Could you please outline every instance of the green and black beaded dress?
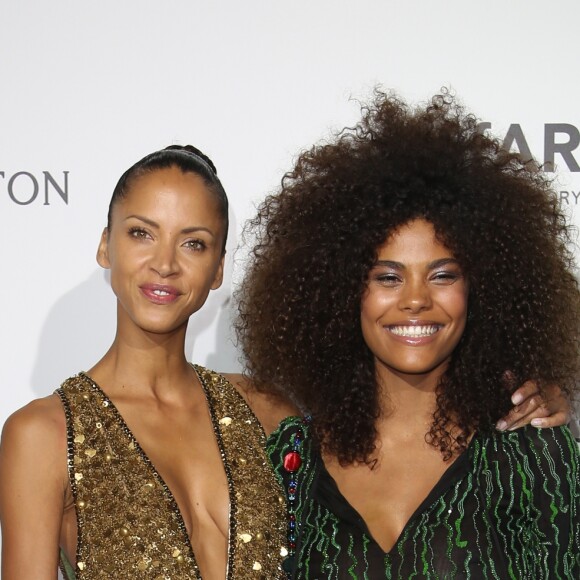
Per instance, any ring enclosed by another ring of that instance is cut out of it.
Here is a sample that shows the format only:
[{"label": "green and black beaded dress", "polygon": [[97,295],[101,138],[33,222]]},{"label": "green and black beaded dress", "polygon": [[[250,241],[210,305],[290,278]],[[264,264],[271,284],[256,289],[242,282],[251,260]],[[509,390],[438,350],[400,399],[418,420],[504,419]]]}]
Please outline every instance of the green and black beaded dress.
[{"label": "green and black beaded dress", "polygon": [[433,579],[580,579],[580,468],[577,444],[567,427],[539,430],[529,427],[506,433],[476,434],[467,449],[449,468],[410,519],[391,551],[385,554],[371,536],[363,520],[342,495],[324,466],[305,425],[299,419],[288,419],[270,436],[268,450],[278,475],[287,486],[291,475],[284,469],[284,458],[295,445],[293,438],[299,428],[304,434],[300,446],[302,464],[295,475],[296,549],[292,564],[293,578],[300,579]]}]

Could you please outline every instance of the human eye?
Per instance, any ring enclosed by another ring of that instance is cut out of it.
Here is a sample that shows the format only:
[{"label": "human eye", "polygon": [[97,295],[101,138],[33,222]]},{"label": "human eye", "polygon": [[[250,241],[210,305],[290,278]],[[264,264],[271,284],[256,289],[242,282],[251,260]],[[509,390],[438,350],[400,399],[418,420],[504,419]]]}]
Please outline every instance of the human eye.
[{"label": "human eye", "polygon": [[206,249],[206,244],[203,240],[199,239],[191,239],[186,241],[183,245],[188,249],[189,249],[193,251],[202,251]]},{"label": "human eye", "polygon": [[442,270],[436,272],[432,274],[431,279],[434,283],[441,285],[448,285],[452,284],[461,278],[462,276],[460,272],[449,270]]},{"label": "human eye", "polygon": [[391,272],[380,272],[374,275],[374,280],[375,280],[382,285],[387,286],[395,286],[402,281],[400,276],[395,273]]},{"label": "human eye", "polygon": [[131,237],[138,239],[146,239],[150,237],[149,233],[144,228],[136,226],[134,226],[129,228],[128,232]]}]

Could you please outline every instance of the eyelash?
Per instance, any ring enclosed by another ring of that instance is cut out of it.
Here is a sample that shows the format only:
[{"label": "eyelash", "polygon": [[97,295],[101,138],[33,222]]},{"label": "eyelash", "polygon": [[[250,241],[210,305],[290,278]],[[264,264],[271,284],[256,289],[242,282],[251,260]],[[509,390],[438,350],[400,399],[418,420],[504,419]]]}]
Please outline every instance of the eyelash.
[{"label": "eyelash", "polygon": [[393,284],[401,281],[400,277],[394,274],[389,273],[387,274],[380,274],[376,276],[376,280],[381,283],[391,285]]},{"label": "eyelash", "polygon": [[138,227],[131,227],[128,232],[130,236],[141,239],[146,237],[149,235],[147,231],[142,228]]},{"label": "eyelash", "polygon": [[435,274],[434,274],[432,278],[432,279],[437,280],[449,281],[453,281],[457,280],[460,276],[460,274],[453,272],[439,272]]},{"label": "eyelash", "polygon": [[188,240],[184,245],[190,249],[194,251],[202,251],[206,249],[206,244],[203,240],[199,239],[195,239],[191,240]]}]

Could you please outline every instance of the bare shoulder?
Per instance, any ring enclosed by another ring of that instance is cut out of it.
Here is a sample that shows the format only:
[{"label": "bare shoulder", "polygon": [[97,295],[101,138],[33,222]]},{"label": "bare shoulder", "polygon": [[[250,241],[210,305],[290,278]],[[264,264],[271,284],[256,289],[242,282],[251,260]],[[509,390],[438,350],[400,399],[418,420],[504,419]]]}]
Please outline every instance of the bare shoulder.
[{"label": "bare shoulder", "polygon": [[223,376],[235,387],[245,400],[256,416],[262,425],[267,435],[276,429],[281,421],[287,417],[292,416],[300,416],[301,412],[291,401],[276,393],[265,392],[257,390],[251,380],[247,377],[241,374],[224,374]]},{"label": "bare shoulder", "polygon": [[[68,484],[66,453],[67,444],[65,415],[57,396],[53,395],[34,401],[12,414],[4,424],[0,446],[0,520],[2,524],[2,573],[8,578],[56,578],[59,539]],[[34,546],[34,558],[31,558],[30,546]]]},{"label": "bare shoulder", "polygon": [[59,453],[66,449],[66,421],[63,409],[58,397],[54,394],[46,397],[34,400],[15,412],[6,420],[2,432],[2,438],[0,444],[0,451],[5,453],[11,451],[17,452],[21,456],[26,450],[33,451],[35,456],[41,456],[46,453],[54,454]]}]

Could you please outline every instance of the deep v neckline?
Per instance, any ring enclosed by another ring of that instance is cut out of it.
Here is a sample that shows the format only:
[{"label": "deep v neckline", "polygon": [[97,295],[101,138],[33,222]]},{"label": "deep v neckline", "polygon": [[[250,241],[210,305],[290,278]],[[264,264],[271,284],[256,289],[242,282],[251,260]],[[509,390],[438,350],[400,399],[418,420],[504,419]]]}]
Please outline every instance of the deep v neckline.
[{"label": "deep v neckline", "polygon": [[[137,451],[145,463],[149,468],[157,481],[161,486],[168,501],[177,518],[178,525],[183,535],[183,541],[188,547],[192,558],[197,565],[189,533],[180,508],[173,493],[163,477],[147,453],[141,445],[118,408],[99,385],[85,372],[78,373],[88,381],[94,391],[97,392],[110,409],[118,423],[129,438]],[[209,404],[207,394],[202,385],[207,406]],[[228,559],[229,561],[230,542],[228,537]],[[196,376],[201,384],[201,380],[196,370]],[[230,530],[230,523],[228,520],[228,535]]]},{"label": "deep v neckline", "polygon": [[424,511],[441,496],[443,492],[464,476],[468,469],[474,443],[478,435],[474,435],[465,451],[450,465],[446,469],[406,522],[389,550],[385,551],[371,533],[365,520],[343,494],[340,490],[336,481],[327,469],[321,456],[319,456],[319,475],[314,493],[317,501],[328,509],[340,519],[358,527],[367,536],[370,541],[381,553],[385,557],[392,555],[407,531]]},{"label": "deep v neckline", "polygon": [[[225,579],[230,580],[261,570],[264,577],[282,578],[281,555],[286,545],[286,514],[283,488],[276,477],[266,454],[266,436],[262,426],[240,393],[224,376],[197,365],[191,365],[202,388],[228,486],[228,546]],[[171,490],[115,405],[98,384],[88,374],[80,372],[77,376],[99,400],[99,406],[106,407],[112,422],[123,432],[127,443],[141,459],[144,466],[160,486],[160,497],[164,497],[173,516],[182,543],[199,579],[201,576],[182,513]],[[65,394],[61,392],[70,429],[73,423]],[[69,470],[73,491],[76,489],[74,468]],[[69,467],[73,458],[75,448],[73,444],[69,449]],[[77,546],[77,562],[79,556],[80,542]]]}]

